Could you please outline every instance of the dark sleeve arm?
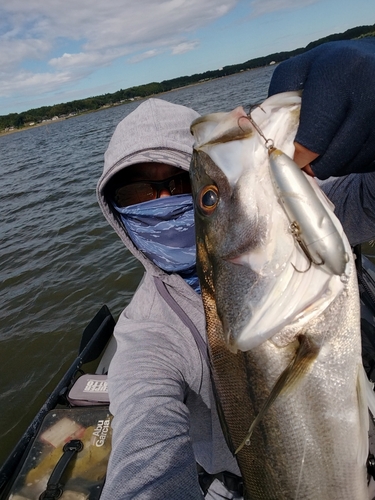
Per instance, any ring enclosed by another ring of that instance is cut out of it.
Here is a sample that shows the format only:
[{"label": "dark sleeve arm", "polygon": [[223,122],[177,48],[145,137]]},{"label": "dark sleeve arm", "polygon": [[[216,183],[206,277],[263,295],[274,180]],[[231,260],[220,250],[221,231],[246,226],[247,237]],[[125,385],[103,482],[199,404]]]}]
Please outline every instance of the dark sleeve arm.
[{"label": "dark sleeve arm", "polygon": [[336,176],[375,171],[375,39],[358,40],[327,43],[282,63],[275,70],[269,88],[269,95],[287,91],[303,89],[300,124],[294,140],[320,156],[310,164],[314,173],[321,180],[332,176]]},{"label": "dark sleeve arm", "polygon": [[352,246],[375,239],[375,172],[361,174],[353,174],[338,178],[331,178],[324,181],[319,181],[319,185],[325,193],[335,205],[335,214],[339,219]]}]

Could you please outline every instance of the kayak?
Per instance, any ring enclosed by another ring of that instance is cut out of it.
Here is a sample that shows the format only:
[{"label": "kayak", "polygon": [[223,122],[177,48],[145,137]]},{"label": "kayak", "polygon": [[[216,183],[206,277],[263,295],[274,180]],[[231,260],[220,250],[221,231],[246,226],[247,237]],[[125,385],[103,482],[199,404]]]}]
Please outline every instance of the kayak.
[{"label": "kayak", "polygon": [[[104,483],[106,468],[110,451],[110,419],[108,393],[106,385],[106,376],[110,362],[115,351],[115,343],[113,333],[115,322],[107,306],[103,305],[83,331],[77,356],[38,412],[0,469],[0,499],[24,500],[66,498],[73,500],[98,499]],[[90,370],[86,375],[85,367]]]},{"label": "kayak", "polygon": [[[78,355],[39,411],[3,465],[0,470],[0,500],[30,500],[45,499],[94,500],[99,499],[105,480],[106,467],[110,453],[111,419],[106,381],[109,366],[115,350],[115,341],[113,335],[115,321],[105,304],[98,312],[83,332],[79,348]],[[364,367],[369,379],[375,381],[375,264],[365,255],[361,255],[361,249],[358,245],[355,249],[361,307],[361,323]],[[369,473],[375,477],[375,459],[370,455],[368,466]]]}]

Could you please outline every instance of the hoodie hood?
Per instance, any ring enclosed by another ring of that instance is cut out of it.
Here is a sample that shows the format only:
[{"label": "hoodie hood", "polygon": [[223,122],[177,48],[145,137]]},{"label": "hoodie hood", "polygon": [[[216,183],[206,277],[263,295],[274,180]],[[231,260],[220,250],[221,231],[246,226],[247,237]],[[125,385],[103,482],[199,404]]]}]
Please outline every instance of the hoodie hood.
[{"label": "hoodie hood", "polygon": [[132,242],[106,194],[106,187],[113,176],[128,167],[137,163],[146,162],[165,163],[185,170],[189,170],[191,156],[194,139],[190,132],[190,125],[200,114],[187,107],[170,103],[161,99],[149,99],[143,102],[117,125],[104,157],[104,169],[97,186],[97,193],[98,201],[104,215],[131,253],[142,263],[146,270],[157,276],[165,276],[164,272],[145,256]]}]

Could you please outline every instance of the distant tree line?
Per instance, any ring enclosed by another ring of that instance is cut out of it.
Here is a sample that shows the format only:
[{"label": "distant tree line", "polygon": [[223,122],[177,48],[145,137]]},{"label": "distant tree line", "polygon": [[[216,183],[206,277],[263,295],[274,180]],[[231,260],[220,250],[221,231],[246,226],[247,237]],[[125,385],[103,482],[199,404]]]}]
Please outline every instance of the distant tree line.
[{"label": "distant tree line", "polygon": [[46,120],[51,120],[55,117],[67,117],[86,112],[97,110],[105,106],[110,106],[139,98],[150,96],[204,81],[226,76],[247,70],[266,66],[272,63],[278,63],[309,50],[323,43],[333,41],[354,39],[369,36],[375,36],[375,24],[352,28],[342,33],[333,34],[310,43],[306,47],[296,49],[292,51],[274,53],[263,57],[252,59],[240,64],[231,65],[218,69],[158,82],[154,82],[125,89],[121,89],[116,92],[54,105],[31,109],[27,111],[0,116],[0,131],[11,128],[21,128],[30,123],[40,123]]}]

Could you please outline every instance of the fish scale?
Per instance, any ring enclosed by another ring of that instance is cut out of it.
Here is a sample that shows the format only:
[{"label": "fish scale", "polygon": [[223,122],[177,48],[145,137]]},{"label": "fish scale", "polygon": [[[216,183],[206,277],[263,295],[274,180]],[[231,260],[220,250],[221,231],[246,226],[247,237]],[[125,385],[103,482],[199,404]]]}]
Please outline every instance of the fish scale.
[{"label": "fish scale", "polygon": [[[368,412],[363,388],[358,289],[353,259],[347,239],[341,234],[348,257],[345,277],[335,276],[313,264],[302,274],[297,269],[307,269],[306,257],[288,230],[289,222],[273,190],[268,168],[267,152],[259,137],[242,124],[239,131],[234,126],[245,113],[238,108],[231,113],[202,117],[193,123],[192,130],[196,139],[191,168],[197,240],[197,268],[200,279],[207,326],[207,335],[213,383],[218,411],[228,445],[233,453],[242,445],[250,426],[261,412],[262,418],[255,426],[248,445],[243,446],[236,456],[244,483],[246,500],[367,500],[366,466]],[[298,123],[295,118],[300,98],[292,93],[268,99],[255,114],[267,138],[272,136],[277,146],[292,155],[291,143]],[[282,375],[286,377],[272,404],[264,413],[262,409]],[[305,342],[308,347],[299,364],[292,365]],[[334,215],[330,215],[340,234],[342,230]],[[246,335],[251,337],[248,349]],[[226,119],[230,132],[226,133]]]}]

